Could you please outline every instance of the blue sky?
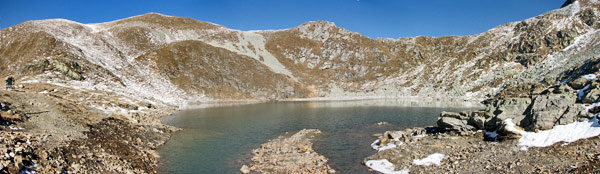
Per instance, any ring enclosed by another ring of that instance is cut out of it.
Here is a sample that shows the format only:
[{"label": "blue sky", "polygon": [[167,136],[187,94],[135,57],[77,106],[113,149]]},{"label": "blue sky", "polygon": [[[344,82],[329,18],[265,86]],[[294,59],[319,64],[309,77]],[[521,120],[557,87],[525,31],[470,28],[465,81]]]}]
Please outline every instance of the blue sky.
[{"label": "blue sky", "polygon": [[22,0],[0,0],[0,28],[6,28],[30,20],[54,18],[63,18],[83,23],[94,23],[111,21],[150,12],[156,12],[168,15],[188,17],[220,24],[232,29],[247,30],[282,29],[295,27],[307,21],[322,20],[335,22],[337,26],[361,33],[372,38],[383,37],[394,38],[423,35],[428,36],[463,35],[478,34],[499,25],[514,21],[518,21],[529,18],[560,7],[565,0],[387,0],[218,0],[185,0],[181,1],[123,0],[103,0],[99,1],[83,0],[72,1],[62,0],[46,0],[42,1]]}]

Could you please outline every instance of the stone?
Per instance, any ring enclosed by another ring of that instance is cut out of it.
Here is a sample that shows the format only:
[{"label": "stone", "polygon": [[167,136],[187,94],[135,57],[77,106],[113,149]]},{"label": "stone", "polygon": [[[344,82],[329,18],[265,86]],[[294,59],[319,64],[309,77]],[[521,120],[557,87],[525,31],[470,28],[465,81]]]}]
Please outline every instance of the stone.
[{"label": "stone", "polygon": [[449,117],[453,118],[460,119],[463,117],[460,113],[450,112],[441,112],[440,117]]},{"label": "stone", "polygon": [[568,124],[576,121],[577,116],[581,111],[586,109],[581,106],[577,106],[575,103],[576,97],[572,96],[562,95],[545,95],[543,96],[537,96],[532,104],[531,109],[527,116],[527,121],[531,124],[521,124],[522,127],[526,127],[529,131],[543,130],[547,130],[558,124]]},{"label": "stone", "polygon": [[379,138],[380,146],[385,146],[389,141],[389,139],[388,138],[384,136],[384,137]]},{"label": "stone", "polygon": [[508,99],[500,101],[498,103],[495,110],[492,112],[495,113],[499,120],[503,120],[508,119],[510,118],[514,120],[517,125],[519,125],[521,121],[525,118],[524,114],[527,109],[531,103],[532,102],[530,98],[508,98]]},{"label": "stone", "polygon": [[407,136],[405,132],[403,131],[387,131],[383,134],[384,136],[385,137],[391,139],[402,138],[406,136]]},{"label": "stone", "polygon": [[587,85],[589,80],[585,78],[581,77],[576,79],[572,81],[571,80],[568,84],[575,90],[578,90],[583,88]]},{"label": "stone", "polygon": [[472,116],[474,117],[470,117],[467,123],[469,125],[473,126],[477,129],[480,130],[484,130],[485,126],[485,121],[486,121],[484,117],[476,116]]},{"label": "stone", "polygon": [[554,90],[552,92],[555,94],[569,94],[574,92],[572,88],[565,84],[561,84],[563,85],[560,85],[554,88]]},{"label": "stone", "polygon": [[600,89],[596,88],[595,88],[593,89],[592,89],[586,94],[584,96],[581,100],[582,103],[594,103],[598,101],[600,94]]},{"label": "stone", "polygon": [[240,170],[241,173],[246,174],[250,173],[251,172],[249,167],[247,165],[243,165]]},{"label": "stone", "polygon": [[457,131],[459,132],[464,131],[473,130],[475,129],[473,126],[467,125],[467,122],[463,120],[458,119],[453,117],[440,117],[438,121],[437,122],[438,127],[447,131]]}]

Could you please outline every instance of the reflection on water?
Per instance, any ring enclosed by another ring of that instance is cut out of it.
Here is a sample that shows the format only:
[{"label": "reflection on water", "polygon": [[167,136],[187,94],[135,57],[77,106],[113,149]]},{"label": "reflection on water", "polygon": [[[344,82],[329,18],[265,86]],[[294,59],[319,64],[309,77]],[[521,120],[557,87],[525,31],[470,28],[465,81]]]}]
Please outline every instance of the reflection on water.
[{"label": "reflection on water", "polygon": [[[159,149],[162,164],[160,168],[160,173],[238,173],[242,163],[247,161],[251,156],[251,150],[285,132],[291,132],[303,129],[316,128],[322,130],[323,134],[315,141],[315,150],[330,159],[331,166],[342,173],[369,173],[361,164],[363,158],[374,153],[369,144],[375,139],[370,135],[393,129],[403,129],[408,127],[433,125],[441,111],[460,111],[472,107],[473,105],[456,102],[423,102],[404,100],[364,100],[362,101],[301,102],[291,102],[269,103],[227,106],[184,111],[173,116],[163,119],[165,123],[179,127],[184,129],[176,133],[164,146]],[[382,121],[390,122],[385,126],[377,126],[373,124]]]},{"label": "reflection on water", "polygon": [[405,99],[383,100],[355,100],[341,101],[319,102],[307,102],[306,105],[313,108],[322,107],[330,107],[328,108],[337,107],[410,107],[433,108],[470,108],[483,107],[480,103],[471,102],[449,101],[442,101],[430,99],[406,98]]}]

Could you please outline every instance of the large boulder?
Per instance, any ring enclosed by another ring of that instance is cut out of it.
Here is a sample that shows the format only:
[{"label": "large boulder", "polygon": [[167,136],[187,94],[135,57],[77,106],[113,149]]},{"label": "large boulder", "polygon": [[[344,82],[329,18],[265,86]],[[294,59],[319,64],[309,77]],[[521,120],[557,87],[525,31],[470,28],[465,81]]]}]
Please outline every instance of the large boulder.
[{"label": "large boulder", "polygon": [[465,111],[460,113],[448,112],[443,112],[441,113],[437,123],[438,127],[439,128],[446,131],[452,131],[461,133],[484,129],[484,124],[486,119],[484,116],[485,111]]},{"label": "large boulder", "polygon": [[560,94],[567,95],[574,94],[575,91],[572,88],[565,84],[561,84],[563,85],[554,86],[556,87],[550,88],[552,89],[552,93],[555,94]]},{"label": "large boulder", "polygon": [[577,115],[585,108],[579,107],[575,104],[576,98],[574,95],[543,95],[535,97],[535,98],[532,104],[530,112],[526,114],[530,124],[526,124],[520,125],[530,131],[540,130],[544,130],[551,129],[554,125],[559,124],[559,121],[562,121],[562,124],[568,124],[573,122],[577,120]]},{"label": "large boulder", "polygon": [[578,79],[573,80],[568,83],[573,89],[578,90],[584,88],[591,80],[588,79],[583,77],[576,78]]},{"label": "large boulder", "polygon": [[523,124],[529,124],[526,119],[526,112],[532,101],[530,98],[506,98],[508,99],[494,101],[491,105],[488,105],[486,109],[487,115],[490,115],[491,119],[487,119],[485,126],[487,130],[494,130],[501,126],[503,120],[510,119],[514,121],[516,125],[520,126]]},{"label": "large boulder", "polygon": [[589,91],[589,92],[585,94],[581,100],[582,103],[593,103],[598,102],[598,100],[600,96],[600,89],[596,88],[594,88]]},{"label": "large boulder", "polygon": [[471,131],[475,130],[475,127],[468,125],[466,120],[463,120],[452,117],[440,117],[437,122],[438,127],[444,130],[449,131],[455,131],[460,132],[467,131]]}]

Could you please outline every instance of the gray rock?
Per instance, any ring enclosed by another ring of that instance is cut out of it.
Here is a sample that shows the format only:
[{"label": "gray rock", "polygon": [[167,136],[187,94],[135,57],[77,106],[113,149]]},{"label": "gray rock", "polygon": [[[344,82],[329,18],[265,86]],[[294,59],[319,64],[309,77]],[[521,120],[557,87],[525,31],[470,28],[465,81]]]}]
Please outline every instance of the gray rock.
[{"label": "gray rock", "polygon": [[503,120],[509,119],[513,119],[513,122],[517,125],[521,126],[523,124],[528,125],[529,123],[525,115],[528,108],[531,103],[532,102],[530,98],[510,98],[498,101],[492,108],[488,108],[489,112],[493,113],[495,116],[495,118],[490,120],[486,127],[489,125],[491,127],[497,127],[501,125]]},{"label": "gray rock", "polygon": [[591,89],[587,94],[585,94],[581,101],[583,103],[594,103],[598,101],[600,94],[600,89],[596,88],[593,88],[595,89]]},{"label": "gray rock", "polygon": [[552,92],[555,94],[570,94],[574,93],[574,90],[572,88],[565,84],[561,84],[563,85],[560,85],[554,88],[554,90]]},{"label": "gray rock", "polygon": [[459,113],[451,112],[442,112],[440,115],[440,117],[447,117],[459,119],[463,119],[465,117],[463,116]]},{"label": "gray rock", "polygon": [[386,137],[390,139],[401,138],[405,137],[406,135],[407,134],[403,131],[387,131],[384,133],[384,137]]},{"label": "gray rock", "polygon": [[468,125],[466,120],[463,120],[452,117],[440,117],[438,121],[437,122],[438,127],[444,130],[449,131],[456,131],[460,132],[465,131],[470,131],[475,130],[475,127]]},{"label": "gray rock", "polygon": [[527,116],[530,122],[530,125],[523,124],[522,127],[525,127],[529,130],[535,131],[536,130],[544,130],[551,129],[553,126],[558,125],[568,124],[574,122],[581,111],[585,110],[585,108],[575,103],[576,97],[572,95],[545,95],[536,97]]},{"label": "gray rock", "polygon": [[473,126],[477,129],[479,130],[483,130],[485,125],[486,120],[485,119],[483,116],[474,116],[470,118],[469,119],[467,123],[467,124]]},{"label": "gray rock", "polygon": [[582,77],[579,78],[570,82],[569,83],[569,84],[573,89],[578,90],[584,88],[587,84],[589,80]]},{"label": "gray rock", "polygon": [[241,173],[246,174],[250,173],[251,172],[249,167],[247,165],[243,165],[240,170]]}]

